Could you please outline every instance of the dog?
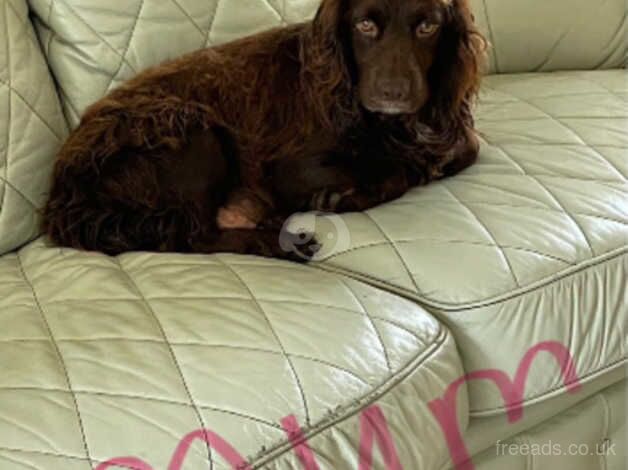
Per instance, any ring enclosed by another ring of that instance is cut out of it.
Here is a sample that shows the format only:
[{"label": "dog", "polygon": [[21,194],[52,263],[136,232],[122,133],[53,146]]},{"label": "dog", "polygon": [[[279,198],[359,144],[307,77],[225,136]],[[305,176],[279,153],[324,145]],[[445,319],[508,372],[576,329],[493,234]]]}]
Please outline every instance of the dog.
[{"label": "dog", "polygon": [[467,0],[323,0],[313,20],[264,32],[212,48],[200,50],[142,72],[88,108],[61,149],[55,163],[50,194],[43,211],[43,229],[56,244],[114,255],[130,251],[190,252],[205,253],[226,252],[295,259],[278,244],[283,220],[294,212],[312,210],[331,212],[361,211],[402,196],[408,189],[459,172],[476,161],[479,148],[471,110],[479,88],[487,43],[476,28]]}]

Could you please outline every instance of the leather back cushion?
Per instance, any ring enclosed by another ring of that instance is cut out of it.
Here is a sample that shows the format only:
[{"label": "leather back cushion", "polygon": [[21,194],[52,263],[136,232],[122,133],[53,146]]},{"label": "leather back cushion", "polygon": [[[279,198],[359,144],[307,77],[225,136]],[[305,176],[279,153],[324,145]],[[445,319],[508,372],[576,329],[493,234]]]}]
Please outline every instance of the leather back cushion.
[{"label": "leather back cushion", "polygon": [[494,47],[491,53],[492,70],[501,73],[532,72],[579,69],[604,69],[622,67],[626,63],[628,27],[626,21],[626,0],[471,0],[477,21]]},{"label": "leather back cushion", "polygon": [[4,0],[0,5],[0,255],[16,248],[37,236],[39,232],[39,219],[37,210],[44,202],[45,190],[48,185],[54,155],[68,132],[54,86],[29,18],[26,0]]},{"label": "leather back cushion", "polygon": [[[275,26],[304,20],[311,17],[320,0],[109,0],[105,2],[94,0],[29,0],[36,17],[36,25],[48,59],[61,89],[63,104],[71,125],[76,125],[83,109],[120,83],[146,67],[187,52]],[[561,69],[617,68],[624,62],[626,54],[625,0],[471,0],[478,24],[495,47],[491,53],[491,72],[545,71]]]}]

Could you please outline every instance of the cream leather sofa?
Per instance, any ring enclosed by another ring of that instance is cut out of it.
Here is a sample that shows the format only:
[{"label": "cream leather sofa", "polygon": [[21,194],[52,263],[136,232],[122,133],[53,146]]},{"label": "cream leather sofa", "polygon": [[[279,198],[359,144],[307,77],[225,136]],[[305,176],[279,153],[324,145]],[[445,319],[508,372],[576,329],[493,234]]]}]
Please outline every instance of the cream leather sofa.
[{"label": "cream leather sofa", "polygon": [[477,115],[483,143],[479,163],[456,177],[413,191],[395,203],[336,219],[307,219],[334,250],[326,260],[307,266],[250,257],[133,253],[115,258],[53,247],[39,237],[37,209],[44,199],[55,152],[86,106],[142,68],[180,54],[265,28],[310,18],[317,0],[1,0],[0,7],[0,470],[177,469],[267,468],[272,469],[534,469],[617,470],[626,469],[626,330],[628,266],[628,97],[626,5],[623,0],[475,0],[475,17],[492,43],[491,74],[485,81]]}]

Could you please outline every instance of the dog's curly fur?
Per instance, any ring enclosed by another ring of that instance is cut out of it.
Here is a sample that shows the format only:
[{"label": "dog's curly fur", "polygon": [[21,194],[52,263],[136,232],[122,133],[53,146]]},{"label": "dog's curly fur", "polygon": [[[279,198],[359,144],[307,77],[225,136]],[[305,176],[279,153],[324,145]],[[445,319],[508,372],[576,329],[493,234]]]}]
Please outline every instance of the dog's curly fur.
[{"label": "dog's curly fur", "polygon": [[[470,108],[479,86],[485,42],[474,26],[466,0],[451,0],[447,21],[429,77],[433,84],[429,101],[417,114],[385,119],[364,111],[354,91],[355,76],[347,56],[347,44],[339,28],[345,0],[324,0],[314,21],[269,31],[213,48],[201,50],[143,72],[88,108],[79,124],[60,151],[55,166],[51,194],[43,212],[44,229],[53,241],[62,245],[114,254],[134,250],[215,252],[228,251],[283,257],[277,242],[278,227],[266,221],[293,210],[320,208],[357,211],[403,194],[410,186],[452,174],[472,163],[478,154]],[[257,230],[224,230],[216,224],[216,212],[238,191],[265,208]],[[309,165],[320,160],[320,155],[334,155],[347,172],[337,171],[330,177],[326,163],[313,170]],[[323,204],[314,204],[324,192],[347,194],[346,201],[328,197]]]}]

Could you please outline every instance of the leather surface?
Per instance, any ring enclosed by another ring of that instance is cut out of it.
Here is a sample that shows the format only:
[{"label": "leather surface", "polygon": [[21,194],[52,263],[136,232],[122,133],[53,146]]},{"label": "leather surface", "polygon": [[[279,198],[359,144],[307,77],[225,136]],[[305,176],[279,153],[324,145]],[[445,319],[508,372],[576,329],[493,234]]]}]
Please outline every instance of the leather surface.
[{"label": "leather surface", "polygon": [[476,470],[565,470],[624,470],[628,462],[626,420],[626,381],[608,388],[577,405],[537,426],[489,448],[473,458]]},{"label": "leather surface", "polygon": [[478,25],[494,46],[490,54],[492,73],[541,72],[578,69],[582,70],[618,68],[626,65],[628,42],[627,6],[624,0],[471,0]]},{"label": "leather surface", "polygon": [[[452,179],[413,191],[403,199],[362,214],[345,215],[351,245],[319,267],[346,273],[411,299],[407,301],[349,278],[307,267],[250,258],[132,254],[117,258],[46,247],[41,240],[0,260],[0,469],[87,469],[100,461],[120,455],[137,455],[164,469],[180,437],[204,425],[228,439],[246,458],[268,468],[298,468],[299,462],[278,422],[294,413],[323,468],[357,468],[360,414],[374,403],[383,410],[405,468],[435,468],[448,458],[442,435],[426,406],[463,372],[494,367],[513,375],[525,350],[539,341],[554,340],[569,346],[584,387],[596,388],[614,378],[626,360],[625,287],[628,278],[627,93],[626,71],[610,70],[492,76],[486,80],[477,119],[484,141],[479,164]],[[40,42],[60,88],[64,112],[73,126],[85,106],[140,69],[190,50],[276,25],[307,18],[316,1],[266,1],[117,0],[96,3],[76,0],[31,0]],[[21,244],[36,234],[32,208],[42,199],[54,150],[67,131],[27,18],[24,1],[8,0],[0,9],[0,35],[6,33],[8,49],[0,48],[0,98],[9,100],[0,112],[10,112],[4,180],[26,191],[33,204],[10,202],[6,185],[0,215],[0,252]],[[476,17],[495,45],[492,70],[507,71],[619,67],[625,60],[625,8],[620,0],[559,2],[474,1]],[[567,411],[562,418],[526,435],[537,440],[560,435],[592,442],[604,436],[621,436],[621,388],[592,399],[599,404]],[[534,363],[524,392],[526,408],[538,410],[534,423],[571,399],[558,382],[555,363],[544,356]],[[459,392],[459,423],[492,423],[504,419],[502,400],[490,383],[474,382]],[[208,448],[197,442],[187,456],[189,468],[208,468]],[[519,459],[506,462],[484,455],[477,458],[482,470],[530,464]],[[230,468],[219,457],[211,456],[215,468]],[[377,451],[375,468],[384,468]],[[605,464],[618,470],[618,459]]]},{"label": "leather surface", "polygon": [[[425,305],[454,332],[467,371],[494,367],[513,375],[529,346],[550,339],[569,346],[582,380],[591,380],[626,363],[626,285],[628,281],[628,137],[626,74],[625,70],[491,76],[486,79],[477,118],[483,144],[478,164],[457,176],[410,192],[403,198],[370,211],[343,216],[350,245],[324,261],[331,269],[349,272],[378,285],[410,296]],[[505,411],[499,391],[488,381],[475,381],[469,385],[472,416],[488,415]],[[530,404],[562,391],[559,374],[544,374],[539,367],[524,395]],[[319,239],[326,240],[325,229],[319,231]]]},{"label": "leather surface", "polygon": [[[76,125],[83,110],[110,90],[142,69],[190,51],[216,44],[272,27],[309,19],[319,4],[319,0],[211,0],[200,2],[189,0],[113,0],[103,3],[78,0],[30,0],[31,7],[36,15],[36,25],[47,57],[60,89],[65,112],[71,125]],[[548,2],[544,0],[472,0],[471,4],[479,27],[494,46],[490,56],[490,72],[547,71],[569,69],[615,68],[625,64],[627,47],[626,9],[624,0],[565,0]]]},{"label": "leather surface", "polygon": [[372,277],[412,294],[427,304],[453,309],[493,301],[520,293],[553,279],[625,251],[628,234],[628,160],[625,156],[628,146],[627,71],[610,71],[501,75],[486,77],[476,115],[482,146],[478,163],[457,176],[412,191],[400,199],[363,213],[346,215],[344,219],[351,236],[351,246],[326,260],[328,265]]},{"label": "leather surface", "polygon": [[[50,247],[38,240],[20,251],[0,258],[0,399],[0,470],[36,468],[47,469],[86,468],[113,457],[134,455],[147,459],[154,468],[165,468],[181,437],[204,426],[222,437],[249,462],[287,469],[296,458],[279,423],[285,416],[294,415],[320,462],[333,462],[333,468],[349,468],[358,455],[361,411],[377,404],[386,418],[401,461],[421,463],[421,468],[435,468],[447,455],[443,436],[426,403],[444,393],[445,386],[463,373],[453,339],[446,329],[413,302],[377,290],[356,281],[292,263],[230,255],[200,256],[129,254],[117,258]],[[197,443],[187,456],[185,469],[209,468],[206,446]],[[459,397],[459,419],[464,430],[468,416],[466,393],[462,390]],[[232,468],[216,454],[212,454],[213,469]]]},{"label": "leather surface", "polygon": [[[475,308],[453,311],[429,309],[450,328],[455,337],[466,371],[494,368],[504,371],[511,377],[515,377],[523,357],[530,346],[545,341],[556,341],[569,349],[580,384],[594,382],[610,372],[625,369],[628,350],[626,324],[628,316],[628,303],[626,299],[626,284],[628,269],[628,257],[624,255],[587,269],[506,301]],[[560,362],[556,361],[547,353],[542,353],[534,361],[527,379],[524,396],[527,406],[564,394],[565,389],[561,374]],[[476,380],[469,383],[471,416],[488,416],[503,413],[505,409],[502,396],[491,381]]]},{"label": "leather surface", "polygon": [[0,255],[22,245],[37,236],[39,232],[37,209],[43,204],[54,155],[67,133],[66,126],[52,81],[28,15],[26,0],[5,0],[0,3]]},{"label": "leather surface", "polygon": [[[592,380],[626,360],[625,329],[610,327],[627,314],[623,294],[627,277],[628,189],[626,75],[624,70],[494,75],[486,78],[477,117],[483,145],[479,163],[457,177],[413,191],[400,200],[372,210],[343,217],[351,243],[324,264],[417,299],[441,317],[456,335],[467,371],[493,366],[513,374],[526,349],[540,341],[557,340],[570,347],[583,380]],[[295,1],[279,4],[254,0],[243,9],[223,3],[125,2],[125,8],[97,7],[68,0],[54,4],[41,0],[32,2],[47,55],[59,82],[70,121],[75,122],[82,108],[138,70],[179,53],[268,27],[306,18],[316,3]],[[504,412],[500,395],[486,382],[471,384],[471,412],[475,416]],[[504,7],[485,2],[475,4],[477,18],[495,18],[495,25],[509,24],[509,31],[533,37],[534,22],[520,21],[522,30],[510,25]],[[560,392],[558,377],[535,374],[524,396],[531,404]],[[500,41],[499,29],[484,25],[487,33],[495,35],[497,64],[502,50],[522,42],[510,37]],[[566,17],[579,20],[594,4],[589,2]],[[173,41],[159,29],[166,20],[179,41]],[[616,9],[617,2],[608,1],[596,9],[605,16],[607,8]],[[88,83],[86,87],[67,87],[63,83]],[[561,57],[562,42],[551,50]],[[561,35],[568,43],[571,33]],[[591,327],[600,334],[587,334]],[[513,51],[513,57],[528,57]],[[567,31],[583,31],[575,26]]]},{"label": "leather surface", "polygon": [[[498,441],[505,441],[538,426],[552,417],[559,415],[587,399],[596,395],[608,388],[616,388],[616,384],[623,383],[623,393],[626,398],[626,369],[618,369],[595,380],[585,384],[574,393],[561,394],[536,404],[525,406],[521,418],[515,422],[509,421],[507,415],[503,414],[486,417],[475,417],[470,419],[467,429],[463,433],[464,444],[468,451],[469,455],[477,455],[492,447]],[[451,459],[447,459],[446,463],[442,467],[442,469],[451,467]],[[628,441],[623,447],[624,454],[628,449]]]}]

